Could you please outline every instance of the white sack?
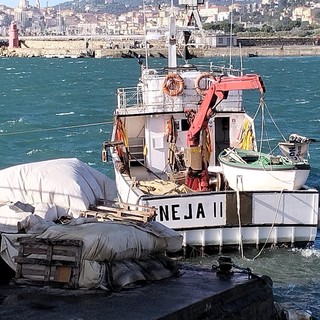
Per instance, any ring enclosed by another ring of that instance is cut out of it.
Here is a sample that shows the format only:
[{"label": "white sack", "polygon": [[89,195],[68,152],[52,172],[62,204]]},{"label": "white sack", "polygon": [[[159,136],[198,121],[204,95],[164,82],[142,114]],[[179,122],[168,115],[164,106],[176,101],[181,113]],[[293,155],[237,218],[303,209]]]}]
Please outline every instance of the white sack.
[{"label": "white sack", "polygon": [[20,209],[12,204],[7,204],[0,207],[0,234],[1,232],[8,233],[17,233],[18,231],[18,222],[19,222],[24,219],[32,213],[30,212],[26,212]]},{"label": "white sack", "polygon": [[18,225],[19,231],[22,229],[27,233],[30,234],[41,234],[51,226],[53,226],[56,224],[52,221],[47,221],[35,214],[31,214],[24,219],[20,221]]},{"label": "white sack", "polygon": [[18,255],[19,245],[18,241],[16,240],[19,238],[26,237],[30,238],[34,236],[27,234],[0,234],[1,239],[0,252],[0,256],[15,272],[16,270],[16,264],[14,261],[14,257]]},{"label": "white sack", "polygon": [[57,221],[60,217],[62,215],[58,214],[58,210],[56,205],[47,203],[39,203],[41,204],[36,204],[35,207],[34,214],[42,218],[43,220],[48,221]]},{"label": "white sack", "polygon": [[94,289],[103,286],[103,283],[105,283],[106,273],[106,267],[105,263],[93,261],[83,260],[81,260],[81,265],[79,278],[78,283],[80,288]]},{"label": "white sack", "polygon": [[14,166],[0,171],[0,202],[14,202],[19,201],[30,204],[46,203],[53,204],[66,208],[70,208],[74,213],[88,209],[90,204],[95,204],[98,198],[113,199],[115,194],[115,190],[112,180],[93,168],[77,159],[73,158],[71,159],[58,159]]}]

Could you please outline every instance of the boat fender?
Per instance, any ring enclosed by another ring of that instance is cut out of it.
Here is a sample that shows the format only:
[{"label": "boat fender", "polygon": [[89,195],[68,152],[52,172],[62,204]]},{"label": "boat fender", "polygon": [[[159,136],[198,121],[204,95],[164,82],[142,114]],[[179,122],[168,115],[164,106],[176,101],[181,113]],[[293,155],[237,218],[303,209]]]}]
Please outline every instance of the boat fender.
[{"label": "boat fender", "polygon": [[101,157],[102,162],[107,162],[108,161],[107,156],[107,152],[104,148],[103,150],[102,148]]},{"label": "boat fender", "polygon": [[[195,88],[198,94],[202,96],[206,95],[210,85],[208,87],[208,81],[216,81],[216,79],[212,74],[208,72],[203,72],[205,73],[202,73],[196,78],[195,83]],[[206,85],[202,86],[200,84],[201,82],[205,84]]]},{"label": "boat fender", "polygon": [[164,93],[170,96],[176,96],[181,95],[184,89],[184,81],[181,76],[175,73],[169,73],[165,78],[163,84],[162,83],[162,88]]},{"label": "boat fender", "polygon": [[169,137],[171,130],[171,122],[169,119],[167,122],[166,120],[165,133],[167,138]]}]

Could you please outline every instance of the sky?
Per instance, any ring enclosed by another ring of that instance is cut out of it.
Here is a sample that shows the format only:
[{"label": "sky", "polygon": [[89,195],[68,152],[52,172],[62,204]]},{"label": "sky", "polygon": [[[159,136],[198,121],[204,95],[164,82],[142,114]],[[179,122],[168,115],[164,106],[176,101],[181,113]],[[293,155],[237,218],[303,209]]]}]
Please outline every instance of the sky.
[{"label": "sky", "polygon": [[[14,8],[18,6],[19,2],[19,0],[0,0],[0,5],[6,5],[6,6]],[[49,6],[53,6],[63,2],[65,2],[65,0],[40,0],[40,5],[43,7],[47,6],[46,5],[47,2]],[[33,6],[35,5],[36,1],[37,0],[28,0],[30,5]]]}]

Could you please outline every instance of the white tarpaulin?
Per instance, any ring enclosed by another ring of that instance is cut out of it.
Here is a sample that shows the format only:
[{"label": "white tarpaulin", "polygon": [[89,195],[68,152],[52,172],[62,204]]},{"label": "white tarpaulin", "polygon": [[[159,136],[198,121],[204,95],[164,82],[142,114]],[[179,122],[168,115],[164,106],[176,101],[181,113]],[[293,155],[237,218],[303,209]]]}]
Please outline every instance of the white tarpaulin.
[{"label": "white tarpaulin", "polygon": [[[100,198],[112,200],[115,196],[115,188],[112,180],[93,168],[77,159],[60,159],[45,161],[14,166],[0,171],[0,202],[3,203],[11,202],[11,204],[19,201],[25,204],[30,204],[34,206],[38,204],[53,204],[58,208],[60,207],[69,209],[76,217],[78,212],[88,209],[90,204],[96,204],[96,200]],[[4,207],[0,213],[0,224],[6,224],[6,218],[9,225],[16,224],[17,220],[26,216],[21,210],[13,210],[9,207],[6,215]]]},{"label": "white tarpaulin", "polygon": [[[136,281],[161,279],[172,275],[175,271],[163,255],[158,255],[166,251],[172,252],[180,250],[182,245],[182,236],[174,231],[154,221],[140,226],[136,224],[127,222],[98,222],[93,218],[85,218],[79,217],[79,213],[88,209],[90,204],[95,205],[98,199],[114,200],[116,189],[112,180],[96,170],[76,159],[59,159],[15,166],[0,171],[0,201],[3,205],[0,209],[0,231],[1,239],[0,256],[11,268],[15,269],[14,257],[18,255],[19,244],[17,240],[20,237],[35,237],[56,240],[81,240],[83,244],[79,281],[79,286],[85,288],[105,287],[112,277],[112,288],[122,288]],[[59,224],[61,216],[67,216],[71,218],[63,225]],[[28,234],[20,234],[21,230]]]},{"label": "white tarpaulin", "polygon": [[0,233],[4,232],[7,233],[17,233],[18,231],[18,223],[23,220],[32,213],[28,211],[23,211],[18,208],[17,208],[12,204],[7,204],[0,207]]}]

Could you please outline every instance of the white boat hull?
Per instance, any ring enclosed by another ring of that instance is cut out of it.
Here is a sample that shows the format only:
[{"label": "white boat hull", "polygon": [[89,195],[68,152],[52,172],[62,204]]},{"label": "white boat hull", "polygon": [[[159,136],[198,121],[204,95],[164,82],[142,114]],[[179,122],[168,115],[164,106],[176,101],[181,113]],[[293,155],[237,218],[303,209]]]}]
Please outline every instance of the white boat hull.
[{"label": "white boat hull", "polygon": [[222,248],[230,246],[258,246],[266,243],[277,245],[285,243],[294,245],[312,243],[316,237],[318,218],[318,192],[314,189],[292,191],[242,192],[238,193],[240,205],[237,206],[237,192],[233,191],[208,192],[173,195],[152,196],[143,194],[140,189],[134,186],[131,180],[127,175],[115,170],[119,196],[121,201],[157,207],[157,215],[156,220],[168,227],[180,232],[184,238],[184,245],[197,246],[212,246]]},{"label": "white boat hull", "polygon": [[221,163],[222,170],[227,181],[230,187],[235,190],[244,191],[265,191],[272,190],[276,191],[287,190],[297,190],[303,187],[309,175],[310,169],[302,170],[265,170],[261,169],[257,170],[249,168],[243,168],[239,167],[231,166]]}]

